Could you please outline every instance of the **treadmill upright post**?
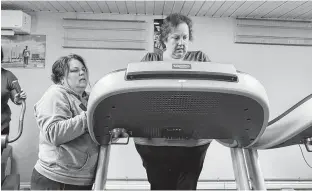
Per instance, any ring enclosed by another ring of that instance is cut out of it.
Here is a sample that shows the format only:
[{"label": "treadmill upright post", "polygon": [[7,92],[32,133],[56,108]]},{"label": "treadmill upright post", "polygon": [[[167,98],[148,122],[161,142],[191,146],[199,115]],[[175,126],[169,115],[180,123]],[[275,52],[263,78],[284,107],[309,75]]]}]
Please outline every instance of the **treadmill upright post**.
[{"label": "treadmill upright post", "polygon": [[94,186],[94,190],[104,190],[105,188],[107,177],[108,168],[109,162],[109,158],[111,146],[111,144],[107,144],[109,145],[101,145],[99,154],[98,159],[98,161],[96,173]]},{"label": "treadmill upright post", "polygon": [[263,175],[261,170],[259,161],[258,157],[258,153],[257,150],[253,149],[244,149],[246,160],[247,165],[249,174],[251,181],[252,188],[255,190],[262,190],[266,191],[266,188]]},{"label": "treadmill upright post", "polygon": [[248,178],[247,170],[244,157],[243,149],[241,148],[230,148],[231,152],[233,168],[234,172],[235,180],[236,180],[237,190],[250,190],[250,188]]}]

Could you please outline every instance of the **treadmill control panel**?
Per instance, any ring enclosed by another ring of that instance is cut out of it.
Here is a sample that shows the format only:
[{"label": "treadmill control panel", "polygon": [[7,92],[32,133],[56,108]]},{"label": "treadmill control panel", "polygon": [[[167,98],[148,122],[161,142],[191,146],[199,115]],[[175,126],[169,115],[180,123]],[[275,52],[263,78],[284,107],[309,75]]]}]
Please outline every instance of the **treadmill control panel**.
[{"label": "treadmill control panel", "polygon": [[190,62],[184,61],[172,63],[173,62],[165,62],[161,61],[155,62],[149,62],[131,63],[128,65],[125,77],[126,80],[137,80],[160,79],[187,79],[206,80],[210,80],[232,82],[238,82],[237,72],[234,66],[229,64],[224,64],[201,62]]}]

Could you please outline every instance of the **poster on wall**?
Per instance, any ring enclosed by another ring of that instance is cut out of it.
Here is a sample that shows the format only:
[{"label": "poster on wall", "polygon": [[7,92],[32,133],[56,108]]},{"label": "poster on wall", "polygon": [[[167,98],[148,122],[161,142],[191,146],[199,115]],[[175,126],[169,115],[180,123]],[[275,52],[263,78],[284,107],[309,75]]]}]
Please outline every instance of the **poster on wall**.
[{"label": "poster on wall", "polygon": [[3,60],[1,64],[3,68],[45,68],[46,46],[46,35],[15,35],[13,36],[1,36],[1,44],[3,52]]},{"label": "poster on wall", "polygon": [[160,37],[160,28],[163,23],[163,19],[154,19],[154,52],[156,53],[161,52],[163,51],[165,47],[164,46],[162,42],[161,44]]}]

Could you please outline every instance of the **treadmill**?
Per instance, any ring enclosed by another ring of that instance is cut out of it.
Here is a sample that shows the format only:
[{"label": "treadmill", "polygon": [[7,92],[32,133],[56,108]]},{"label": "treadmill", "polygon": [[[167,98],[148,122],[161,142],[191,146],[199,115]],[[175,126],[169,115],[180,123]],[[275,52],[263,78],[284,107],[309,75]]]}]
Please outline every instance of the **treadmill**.
[{"label": "treadmill", "polygon": [[[267,94],[260,82],[250,75],[236,70],[234,66],[229,64],[179,61],[175,62],[168,62],[158,61],[156,62],[148,62],[130,63],[127,68],[114,71],[106,75],[97,82],[93,88],[89,98],[87,114],[89,132],[93,140],[100,146],[100,150],[94,188],[96,190],[104,190],[106,181],[111,145],[116,144],[127,144],[131,137],[136,137],[154,139],[160,138],[186,140],[195,139],[216,139],[222,144],[231,148],[232,163],[238,190],[250,190],[243,149],[255,144],[260,138],[267,127],[269,116],[269,106]],[[124,143],[118,142],[119,138],[126,138]]]}]

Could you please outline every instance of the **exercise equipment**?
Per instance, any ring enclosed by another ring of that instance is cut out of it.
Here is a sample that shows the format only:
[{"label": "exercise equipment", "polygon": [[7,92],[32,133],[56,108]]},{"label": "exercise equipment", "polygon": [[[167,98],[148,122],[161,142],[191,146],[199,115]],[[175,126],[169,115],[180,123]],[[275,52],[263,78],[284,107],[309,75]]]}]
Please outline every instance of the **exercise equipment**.
[{"label": "exercise equipment", "polygon": [[[19,190],[20,188],[20,175],[18,174],[11,174],[12,153],[12,148],[9,144],[14,142],[18,140],[21,136],[23,131],[23,127],[24,117],[26,109],[26,103],[24,99],[22,99],[21,110],[19,118],[18,134],[14,138],[10,139],[8,135],[1,135],[1,148],[2,152],[1,157],[1,189],[4,190]],[[14,89],[16,90],[18,94],[21,93],[21,89],[17,81],[13,82]]]},{"label": "exercise equipment", "polygon": [[130,63],[127,68],[111,72],[98,81],[93,88],[89,98],[87,115],[89,132],[93,140],[101,146],[99,156],[94,189],[103,190],[106,182],[111,144],[120,144],[115,140],[123,138],[137,137],[155,139],[159,138],[172,139],[217,139],[223,144],[230,147],[233,161],[233,168],[238,188],[244,190],[250,189],[244,159],[243,148],[252,145],[261,137],[268,123],[269,111],[268,99],[264,87],[254,78],[248,74],[236,70],[234,66],[227,64],[178,61],[180,62],[150,62]]},{"label": "exercise equipment", "polygon": [[258,156],[257,150],[262,149],[275,149],[289,146],[299,144],[304,144],[308,152],[311,152],[312,140],[312,94],[303,99],[286,111],[268,123],[268,126],[261,137],[257,141],[245,148],[245,156],[253,190],[265,190],[265,184],[264,180],[260,166],[260,162]]},{"label": "exercise equipment", "polygon": [[263,134],[258,141],[249,146],[255,149],[272,149],[276,148],[285,147],[297,144],[305,144],[307,149],[307,150],[311,152],[311,148],[308,147],[311,145],[312,129],[312,94],[311,94],[300,101],[283,113],[268,123],[268,126]]}]

